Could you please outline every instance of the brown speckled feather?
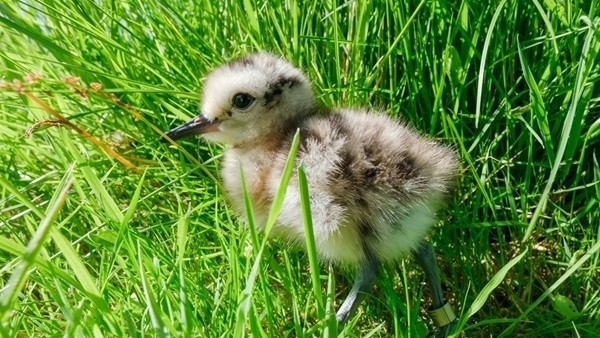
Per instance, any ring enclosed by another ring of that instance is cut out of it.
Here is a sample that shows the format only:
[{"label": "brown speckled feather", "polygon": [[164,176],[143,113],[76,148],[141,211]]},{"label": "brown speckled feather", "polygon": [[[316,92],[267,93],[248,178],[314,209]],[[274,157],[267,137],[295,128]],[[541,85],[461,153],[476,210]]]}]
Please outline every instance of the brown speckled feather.
[{"label": "brown speckled feather", "polygon": [[[244,213],[243,193],[240,176],[240,166],[243,170],[259,226],[265,223],[271,203],[276,192],[295,130],[300,129],[301,143],[297,157],[297,163],[303,162],[308,176],[315,235],[319,256],[324,260],[341,263],[360,264],[371,254],[383,261],[397,259],[414,249],[436,222],[436,211],[441,207],[456,175],[458,163],[456,155],[452,149],[437,143],[382,113],[353,109],[318,109],[308,80],[302,72],[278,57],[265,53],[257,53],[231,62],[214,70],[205,81],[202,104],[202,118],[214,127],[203,135],[207,140],[229,144],[223,160],[222,175],[232,206],[241,217]],[[292,177],[277,225],[273,229],[274,235],[300,244],[304,243],[304,231],[296,176]],[[237,94],[247,95],[252,101],[248,107],[237,107],[234,99]]]}]

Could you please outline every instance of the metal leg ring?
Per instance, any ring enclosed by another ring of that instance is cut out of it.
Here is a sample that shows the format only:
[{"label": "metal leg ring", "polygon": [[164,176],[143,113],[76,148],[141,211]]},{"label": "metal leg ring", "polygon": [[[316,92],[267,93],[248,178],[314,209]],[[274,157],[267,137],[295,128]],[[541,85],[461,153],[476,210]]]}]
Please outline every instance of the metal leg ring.
[{"label": "metal leg ring", "polygon": [[436,327],[443,327],[449,324],[456,319],[456,315],[454,313],[450,304],[446,303],[445,305],[440,308],[429,311],[428,314],[433,321]]}]

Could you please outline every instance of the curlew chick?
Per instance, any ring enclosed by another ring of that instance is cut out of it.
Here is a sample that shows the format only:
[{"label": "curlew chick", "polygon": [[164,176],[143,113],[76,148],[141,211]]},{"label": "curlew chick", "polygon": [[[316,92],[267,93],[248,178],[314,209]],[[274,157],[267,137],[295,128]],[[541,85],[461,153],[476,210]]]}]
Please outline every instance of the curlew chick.
[{"label": "curlew chick", "polygon": [[[342,324],[353,314],[364,295],[370,290],[382,262],[394,261],[412,253],[424,270],[432,292],[433,308],[430,314],[438,328],[433,335],[444,337],[455,318],[449,305],[444,301],[433,249],[424,239],[428,231],[436,222],[436,211],[443,206],[456,175],[458,162],[453,150],[422,136],[410,128],[384,115],[356,109],[328,109],[318,108],[308,80],[303,73],[284,60],[267,53],[256,53],[228,63],[214,70],[205,80],[200,116],[166,133],[167,139],[176,140],[183,137],[200,134],[209,141],[228,144],[222,166],[222,177],[232,206],[241,217],[245,214],[240,166],[245,177],[258,225],[264,224],[277,189],[294,134],[299,128],[301,141],[296,161],[304,163],[308,179],[311,205],[317,251],[323,261],[356,267],[356,278],[352,289],[335,316]],[[275,236],[304,244],[304,232],[297,181],[293,177],[288,188],[282,210],[272,232]]]}]

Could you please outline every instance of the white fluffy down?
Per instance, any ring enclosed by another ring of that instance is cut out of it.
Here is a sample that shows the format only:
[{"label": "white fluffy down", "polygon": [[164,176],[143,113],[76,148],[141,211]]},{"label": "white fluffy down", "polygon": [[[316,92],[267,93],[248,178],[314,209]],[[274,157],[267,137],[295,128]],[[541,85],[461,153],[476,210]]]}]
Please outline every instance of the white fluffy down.
[{"label": "white fluffy down", "polygon": [[[384,115],[361,110],[333,109],[316,109],[308,80],[302,73],[288,63],[272,55],[261,53],[217,69],[207,79],[204,89],[202,112],[207,118],[221,120],[220,130],[206,135],[207,139],[228,144],[222,170],[222,176],[232,205],[241,216],[245,215],[240,172],[240,166],[244,173],[258,226],[264,225],[279,184],[295,128],[300,128],[302,141],[295,164],[303,163],[308,177],[315,236],[319,256],[323,260],[346,264],[361,264],[368,252],[383,261],[395,260],[413,250],[436,222],[436,214],[453,182],[458,165],[455,153],[447,147],[438,144]],[[301,244],[305,241],[296,173],[291,180],[273,235]],[[238,92],[250,93],[256,100],[252,107],[243,112],[232,107],[231,96]]]}]

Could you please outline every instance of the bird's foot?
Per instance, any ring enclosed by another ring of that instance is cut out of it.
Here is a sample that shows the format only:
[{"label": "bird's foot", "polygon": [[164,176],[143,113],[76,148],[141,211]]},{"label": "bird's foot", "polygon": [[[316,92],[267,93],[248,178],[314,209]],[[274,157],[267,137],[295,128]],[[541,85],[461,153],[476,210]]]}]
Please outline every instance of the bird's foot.
[{"label": "bird's foot", "polygon": [[449,303],[446,303],[440,308],[429,311],[429,315],[434,322],[435,328],[429,333],[428,338],[445,338],[448,334],[452,332],[457,322],[456,316],[453,311]]}]

